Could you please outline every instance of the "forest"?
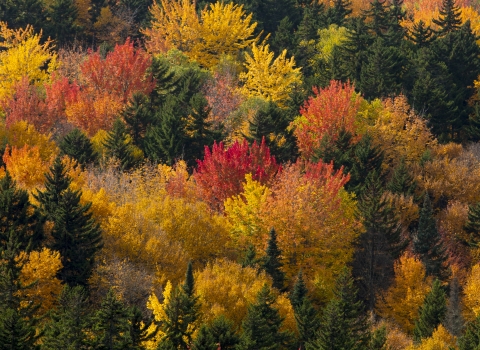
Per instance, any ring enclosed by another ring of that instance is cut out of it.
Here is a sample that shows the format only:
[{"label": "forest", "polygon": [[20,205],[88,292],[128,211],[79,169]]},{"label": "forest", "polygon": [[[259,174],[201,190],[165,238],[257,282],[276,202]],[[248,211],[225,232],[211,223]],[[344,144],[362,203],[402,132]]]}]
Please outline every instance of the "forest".
[{"label": "forest", "polygon": [[469,0],[239,0],[232,2],[197,0],[0,0],[0,306],[0,350],[228,350],[480,350],[480,2]]}]

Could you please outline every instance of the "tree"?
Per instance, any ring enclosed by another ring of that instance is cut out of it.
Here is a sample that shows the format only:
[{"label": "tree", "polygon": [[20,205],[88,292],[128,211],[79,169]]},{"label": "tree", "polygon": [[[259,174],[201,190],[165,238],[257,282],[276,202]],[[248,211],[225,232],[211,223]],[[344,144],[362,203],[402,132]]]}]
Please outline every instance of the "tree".
[{"label": "tree", "polygon": [[469,239],[467,243],[472,246],[477,246],[480,242],[480,203],[469,206],[468,215],[468,220],[465,226],[465,230],[469,235]]},{"label": "tree", "polygon": [[114,121],[113,129],[109,133],[104,143],[105,153],[108,158],[112,158],[116,159],[120,162],[120,166],[122,170],[128,170],[135,166],[137,162],[135,158],[133,147],[131,140],[127,134],[125,125],[123,121],[118,118]]},{"label": "tree", "polygon": [[11,350],[9,349],[27,350],[36,349],[37,347],[35,344],[37,340],[36,332],[35,328],[32,324],[31,319],[30,321],[23,319],[19,312],[14,309],[8,308],[3,310],[0,319],[0,350]]},{"label": "tree", "polygon": [[315,339],[315,336],[320,326],[320,319],[316,311],[307,295],[308,291],[305,284],[302,271],[300,270],[297,277],[297,280],[294,285],[290,298],[295,314],[295,319],[299,335],[298,339],[299,341],[299,350],[305,350],[305,344],[309,343]]},{"label": "tree", "polygon": [[353,273],[359,280],[361,300],[365,300],[368,309],[373,312],[376,302],[377,296],[382,289],[385,290],[389,285],[394,273],[394,262],[403,252],[407,244],[400,236],[400,227],[392,209],[383,197],[383,189],[377,172],[373,171],[367,177],[365,181],[365,187],[359,201],[358,210],[362,220],[363,226],[365,231],[359,235],[353,265]]},{"label": "tree", "polygon": [[459,7],[455,4],[455,0],[442,0],[442,5],[440,9],[440,18],[436,19],[433,19],[433,23],[434,23],[440,27],[438,34],[442,36],[455,31],[459,29],[462,22],[460,17],[461,11]]},{"label": "tree", "polygon": [[192,345],[192,349],[197,350],[217,350],[219,346],[221,349],[230,350],[234,350],[239,342],[239,337],[235,334],[233,322],[227,319],[225,316],[221,315],[213,320],[210,324],[202,324],[202,325],[196,338]]},{"label": "tree", "polygon": [[80,29],[76,23],[78,14],[78,11],[76,6],[74,0],[55,0],[49,8],[49,20],[46,26],[46,33],[58,42],[62,46],[73,42],[76,37],[77,33]]},{"label": "tree", "polygon": [[93,165],[97,163],[98,157],[89,138],[79,129],[75,128],[62,139],[59,145],[60,150],[62,155],[66,155],[78,162],[80,166],[84,169],[89,165]]},{"label": "tree", "polygon": [[267,245],[266,254],[261,264],[262,269],[264,269],[268,275],[272,277],[273,282],[272,286],[280,291],[282,291],[284,287],[284,282],[285,276],[281,269],[283,264],[280,260],[281,252],[278,247],[277,242],[277,236],[274,228],[271,228],[269,235],[269,239]]},{"label": "tree", "polygon": [[413,177],[408,170],[405,164],[405,160],[402,158],[398,166],[395,168],[391,178],[387,185],[387,190],[393,193],[408,196],[415,196],[415,190],[417,185]]},{"label": "tree", "polygon": [[450,292],[444,323],[445,328],[454,336],[458,337],[462,334],[465,324],[465,322],[462,313],[462,308],[460,292],[460,288],[457,276],[454,276],[450,284]]},{"label": "tree", "polygon": [[129,313],[122,301],[117,298],[113,289],[110,289],[102,302],[100,309],[98,310],[93,318],[93,331],[95,335],[95,339],[93,341],[95,348],[99,349],[112,350],[129,349],[132,344],[132,340],[129,333]]},{"label": "tree", "polygon": [[441,237],[437,229],[429,195],[426,193],[423,206],[420,212],[419,223],[418,229],[416,234],[413,238],[413,250],[420,258],[426,269],[427,276],[435,276],[445,281],[451,273],[445,265],[447,258],[441,239]]},{"label": "tree", "polygon": [[242,324],[242,333],[240,338],[240,342],[237,348],[241,350],[256,350],[279,349],[283,349],[289,338],[289,334],[280,330],[283,321],[277,309],[272,306],[276,299],[266,283],[257,296],[257,301],[249,306],[247,315]]},{"label": "tree", "polygon": [[345,268],[337,279],[334,293],[334,297],[327,305],[322,317],[320,327],[316,335],[316,339],[311,342],[306,344],[306,349],[328,349],[332,350],[351,349],[368,349],[368,345],[370,341],[370,336],[368,320],[363,312],[362,302],[357,299],[357,291],[354,285],[353,280],[348,270]]},{"label": "tree", "polygon": [[473,350],[477,349],[480,344],[480,317],[477,317],[476,319],[468,323],[464,334],[458,341],[460,350]]},{"label": "tree", "polygon": [[253,44],[252,49],[252,55],[246,54],[245,62],[246,72],[242,72],[239,77],[244,83],[241,91],[247,96],[253,97],[258,96],[270,101],[277,102],[281,107],[285,100],[287,100],[293,87],[301,83],[301,77],[300,68],[295,68],[295,61],[293,57],[289,59],[286,58],[287,51],[285,50],[274,60],[274,53],[269,49],[269,45],[259,45]]},{"label": "tree", "polygon": [[422,341],[420,340],[431,336],[436,328],[443,322],[447,311],[445,292],[439,279],[435,279],[432,285],[431,291],[427,294],[423,303],[419,310],[419,318],[415,323],[415,327],[413,333],[416,341]]},{"label": "tree", "polygon": [[[141,93],[134,93],[128,104],[122,112],[121,114],[127,130],[132,140],[133,144],[144,150],[143,141],[148,128],[154,121],[154,113],[151,108],[149,97]],[[157,80],[155,84],[160,84]]]},{"label": "tree", "polygon": [[58,298],[58,307],[51,312],[50,317],[50,321],[45,325],[44,336],[42,340],[42,349],[58,350],[65,349],[80,349],[87,346],[88,335],[89,317],[87,310],[87,296],[86,292],[82,287],[78,286],[72,288],[66,285]]}]

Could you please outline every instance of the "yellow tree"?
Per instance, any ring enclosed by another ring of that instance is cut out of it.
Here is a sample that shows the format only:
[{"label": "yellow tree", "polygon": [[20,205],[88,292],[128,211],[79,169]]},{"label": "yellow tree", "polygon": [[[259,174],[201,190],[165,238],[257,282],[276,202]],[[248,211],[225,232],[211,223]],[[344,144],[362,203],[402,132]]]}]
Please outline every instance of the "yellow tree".
[{"label": "yellow tree", "polygon": [[254,37],[254,31],[257,25],[257,22],[251,23],[252,14],[246,15],[242,5],[239,6],[233,3],[225,4],[222,2],[217,2],[202,11],[201,16],[201,24],[199,28],[199,38],[192,50],[189,56],[194,59],[202,65],[209,68],[217,65],[222,55],[234,55],[239,51],[249,46],[258,41],[258,37]]},{"label": "yellow tree", "polygon": [[467,278],[466,283],[464,289],[464,303],[470,312],[468,316],[475,315],[471,318],[477,317],[480,313],[480,263],[473,266],[471,271]]},{"label": "yellow tree", "polygon": [[41,41],[41,33],[36,35],[32,26],[28,26],[24,29],[13,30],[8,28],[6,23],[0,21],[0,100],[5,99],[13,94],[13,86],[25,77],[28,77],[29,81],[39,86],[50,79],[50,73],[56,68],[57,62],[57,56],[53,49],[52,40]]},{"label": "yellow tree", "polygon": [[445,328],[443,325],[439,325],[437,329],[433,333],[431,337],[423,339],[421,343],[417,345],[413,345],[413,344],[406,348],[406,350],[449,350],[457,348],[457,344],[456,337],[452,336]]},{"label": "yellow tree", "polygon": [[301,68],[295,68],[295,62],[294,57],[286,58],[287,51],[285,50],[274,60],[274,53],[269,49],[269,45],[259,45],[253,44],[252,49],[252,55],[247,53],[245,58],[246,60],[245,66],[247,71],[240,74],[240,79],[245,83],[241,91],[247,96],[252,97],[259,96],[278,103],[281,105],[289,96],[289,94],[294,86],[301,83]]},{"label": "yellow tree", "polygon": [[425,279],[425,269],[422,262],[407,253],[405,253],[395,265],[395,279],[393,284],[388,290],[377,306],[378,311],[381,316],[388,319],[393,319],[401,326],[404,331],[412,332],[414,327],[414,322],[418,317],[418,309],[422,304],[426,295],[430,290],[430,279]]}]

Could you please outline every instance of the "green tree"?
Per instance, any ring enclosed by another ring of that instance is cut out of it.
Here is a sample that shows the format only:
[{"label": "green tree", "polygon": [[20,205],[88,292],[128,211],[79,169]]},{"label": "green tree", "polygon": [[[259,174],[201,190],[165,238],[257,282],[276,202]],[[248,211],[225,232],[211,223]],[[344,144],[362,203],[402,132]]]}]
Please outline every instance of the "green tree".
[{"label": "green tree", "polygon": [[261,266],[263,270],[272,277],[273,287],[281,291],[284,287],[285,274],[281,269],[283,265],[281,262],[281,252],[278,246],[277,241],[277,236],[274,228],[271,228],[269,235],[269,239],[267,245],[266,254],[264,258],[262,259]]},{"label": "green tree", "polygon": [[395,194],[399,194],[407,196],[414,196],[416,188],[416,183],[413,177],[408,170],[405,163],[405,159],[402,159],[399,164],[394,170],[391,178],[386,187],[389,191]]},{"label": "green tree", "polygon": [[126,170],[130,169],[136,165],[136,160],[134,155],[134,151],[131,142],[131,140],[128,135],[126,129],[124,122],[117,118],[114,123],[113,128],[109,133],[104,143],[105,151],[107,158],[113,158],[119,160],[122,170]]},{"label": "green tree", "polygon": [[466,243],[471,246],[476,247],[480,242],[480,202],[476,204],[469,206],[467,223],[465,225],[465,230],[469,235],[469,239]]},{"label": "green tree", "polygon": [[239,338],[235,333],[233,322],[227,319],[225,316],[221,315],[213,320],[210,324],[203,324],[200,329],[198,334],[193,344],[192,349],[197,350],[217,350],[219,347],[223,350],[233,350],[239,342]]},{"label": "green tree", "polygon": [[425,197],[422,209],[420,211],[419,224],[418,229],[413,238],[413,250],[420,258],[425,267],[427,276],[434,276],[444,281],[448,279],[450,273],[449,269],[445,265],[447,258],[441,239],[441,237],[437,229],[432,207],[428,192]]},{"label": "green tree", "polygon": [[439,35],[444,35],[455,31],[459,29],[462,23],[461,18],[461,11],[459,7],[455,4],[455,0],[443,0],[442,5],[440,9],[440,18],[432,20],[436,24],[441,28],[438,32]]},{"label": "green tree", "polygon": [[92,144],[90,140],[82,131],[76,128],[70,132],[60,141],[59,146],[62,155],[66,155],[77,161],[84,170],[88,165],[95,165],[98,161],[98,156],[94,150]]},{"label": "green tree", "polygon": [[353,279],[346,267],[337,279],[334,292],[335,296],[327,305],[324,311],[321,321],[321,325],[317,333],[315,340],[306,344],[306,350],[339,350],[350,349],[354,350],[367,349],[370,342],[371,335],[369,331],[369,324],[362,307],[362,302],[357,300],[357,290],[354,286]]},{"label": "green tree", "polygon": [[48,14],[48,21],[46,27],[46,34],[56,40],[59,46],[63,46],[73,42],[76,38],[77,33],[80,29],[75,22],[78,15],[78,11],[76,6],[74,0],[54,0],[49,9]]},{"label": "green tree", "polygon": [[36,330],[31,321],[23,318],[20,314],[20,312],[15,309],[8,308],[8,309],[2,311],[0,315],[0,350],[31,350],[38,349],[38,345],[35,345],[38,336],[36,336]]},{"label": "green tree", "polygon": [[141,93],[135,93],[130,100],[129,103],[122,112],[122,117],[126,125],[126,128],[134,144],[143,150],[144,149],[143,140],[147,130],[154,120],[154,114],[150,105],[150,99],[145,95]]},{"label": "green tree", "polygon": [[432,289],[426,296],[419,310],[419,319],[415,322],[414,337],[416,341],[422,341],[420,340],[431,336],[436,328],[444,321],[447,310],[446,301],[446,297],[444,289],[441,284],[440,280],[435,279],[432,285]]},{"label": "green tree", "polygon": [[288,333],[280,331],[283,320],[278,311],[273,305],[276,300],[276,298],[266,283],[258,294],[256,302],[250,305],[246,316],[242,323],[242,333],[240,339],[240,343],[237,348],[239,350],[263,350],[284,349],[286,343],[290,337]]},{"label": "green tree", "polygon": [[462,337],[460,337],[458,341],[460,350],[477,350],[480,345],[480,316],[467,324],[465,332]]}]

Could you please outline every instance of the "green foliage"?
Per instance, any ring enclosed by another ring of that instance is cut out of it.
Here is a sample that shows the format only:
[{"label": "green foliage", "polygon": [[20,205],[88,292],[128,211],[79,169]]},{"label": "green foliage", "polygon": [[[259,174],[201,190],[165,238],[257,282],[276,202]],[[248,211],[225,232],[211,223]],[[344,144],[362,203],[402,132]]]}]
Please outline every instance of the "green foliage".
[{"label": "green foliage", "polygon": [[466,243],[471,246],[477,246],[480,242],[480,203],[469,206],[467,223],[465,225],[465,230],[469,235],[469,239]]},{"label": "green foliage", "polygon": [[257,296],[256,302],[249,306],[247,315],[242,323],[242,332],[239,344],[237,350],[263,350],[284,349],[286,343],[290,337],[288,333],[279,331],[283,321],[278,311],[273,305],[276,299],[275,295],[271,291],[266,283]]},{"label": "green foliage", "polygon": [[460,350],[477,350],[480,345],[480,316],[474,320],[468,323],[464,334],[458,341]]},{"label": "green foliage", "polygon": [[435,276],[444,281],[448,279],[450,271],[445,265],[447,258],[436,224],[430,199],[428,193],[426,193],[423,206],[420,212],[419,223],[418,229],[413,238],[413,250],[420,258],[425,267],[427,276]]},{"label": "green foliage", "polygon": [[269,235],[269,239],[267,244],[266,255],[261,263],[261,267],[266,273],[272,277],[273,283],[273,287],[281,291],[284,287],[285,274],[281,269],[283,265],[280,260],[281,252],[278,246],[277,241],[277,236],[274,228],[271,228]]},{"label": "green foliage", "polygon": [[24,319],[17,310],[9,308],[2,311],[0,315],[0,350],[34,350],[39,347],[35,344],[37,339],[36,332],[32,319]]},{"label": "green foliage", "polygon": [[137,162],[135,158],[134,151],[131,142],[131,140],[128,136],[124,122],[117,118],[114,123],[113,128],[109,133],[104,143],[106,157],[116,159],[120,162],[121,170],[128,170],[135,166]]},{"label": "green foliage", "polygon": [[432,288],[429,294],[427,294],[423,303],[419,310],[419,319],[415,322],[414,335],[415,340],[418,341],[431,336],[436,328],[444,321],[447,310],[445,291],[438,279],[435,279],[432,285]]},{"label": "green foliage", "polygon": [[75,22],[78,15],[78,11],[74,0],[54,0],[49,9],[48,22],[46,29],[46,34],[57,41],[59,46],[67,45],[75,40],[80,29]]},{"label": "green foliage", "polygon": [[394,170],[391,178],[389,182],[386,187],[386,189],[393,193],[408,196],[414,196],[417,185],[413,177],[408,170],[405,163],[405,159],[402,159],[399,164]]},{"label": "green foliage", "polygon": [[234,325],[232,321],[228,320],[225,316],[221,315],[213,320],[210,324],[202,324],[202,325],[192,347],[193,350],[217,350],[219,347],[223,350],[233,350],[239,342],[239,339],[234,330]]},{"label": "green foliage", "polygon": [[250,244],[244,254],[240,262],[243,268],[248,267],[256,267],[258,262],[258,259],[256,259],[256,252],[255,247],[251,244]]},{"label": "green foliage", "polygon": [[122,117],[126,125],[126,129],[131,137],[133,144],[144,150],[143,141],[146,131],[154,120],[153,110],[150,107],[150,101],[148,97],[141,93],[135,93],[131,98],[129,103],[122,112]]},{"label": "green foliage", "polygon": [[98,156],[94,150],[91,142],[89,138],[79,129],[75,128],[63,138],[59,144],[59,147],[62,155],[66,155],[77,161],[81,166],[83,170],[89,165],[95,165],[98,161]]}]

